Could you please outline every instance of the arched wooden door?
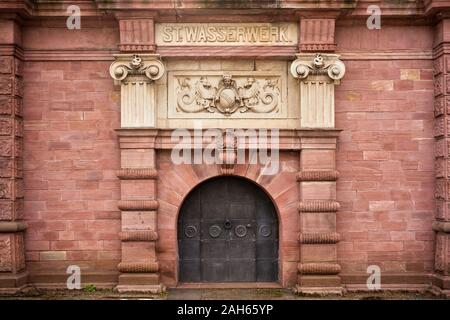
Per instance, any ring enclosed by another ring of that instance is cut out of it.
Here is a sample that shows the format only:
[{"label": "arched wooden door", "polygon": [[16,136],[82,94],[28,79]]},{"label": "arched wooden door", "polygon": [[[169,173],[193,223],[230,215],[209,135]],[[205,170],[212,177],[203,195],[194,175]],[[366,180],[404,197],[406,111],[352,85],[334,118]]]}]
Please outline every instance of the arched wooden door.
[{"label": "arched wooden door", "polygon": [[178,221],[179,277],[181,282],[269,282],[278,280],[278,220],[274,205],[269,197],[257,185],[244,179],[236,177],[217,177],[203,182],[190,193],[182,204]]}]

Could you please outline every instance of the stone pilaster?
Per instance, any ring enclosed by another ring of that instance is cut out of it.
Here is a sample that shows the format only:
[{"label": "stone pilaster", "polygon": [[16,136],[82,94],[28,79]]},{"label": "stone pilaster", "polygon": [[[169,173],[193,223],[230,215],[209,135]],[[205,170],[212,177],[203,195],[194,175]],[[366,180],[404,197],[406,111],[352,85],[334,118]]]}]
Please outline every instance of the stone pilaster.
[{"label": "stone pilaster", "polygon": [[7,43],[1,43],[0,64],[0,291],[16,291],[25,286],[27,282],[24,241],[24,232],[26,225],[23,221],[23,199],[24,195],[23,172],[23,130],[22,107],[23,87],[22,70],[23,64],[22,51],[17,39],[20,39],[20,27],[15,20],[0,20],[2,33],[2,39]]},{"label": "stone pilaster", "polygon": [[334,120],[335,116],[334,105],[334,85],[339,84],[345,73],[345,65],[339,60],[339,56],[334,54],[297,54],[297,58],[291,65],[291,73],[294,77],[299,79],[301,128],[334,128]]},{"label": "stone pilaster", "polygon": [[300,170],[297,177],[300,187],[300,201],[298,208],[300,215],[300,232],[299,236],[300,250],[300,260],[298,266],[298,274],[297,291],[301,293],[341,293],[340,266],[337,262],[337,247],[340,237],[336,230],[336,213],[339,208],[339,204],[336,200],[336,181],[339,175],[336,169],[336,147],[339,130],[334,129],[334,85],[339,83],[345,72],[345,67],[336,54],[322,55],[299,54],[291,66],[291,72],[294,77],[299,79],[301,98],[300,102],[301,114],[301,120],[299,133],[300,141]]},{"label": "stone pilaster", "polygon": [[450,184],[450,39],[449,35],[450,27],[450,19],[444,19],[438,24],[436,28],[433,69],[434,73],[434,113],[435,117],[434,126],[435,148],[435,171],[436,183],[435,187],[436,209],[435,221],[432,228],[436,231],[435,245],[435,263],[434,268],[435,272],[433,280],[435,287],[446,295],[450,295]]},{"label": "stone pilaster", "polygon": [[155,159],[155,140],[157,136],[157,129],[141,129],[154,126],[156,117],[155,110],[154,81],[160,78],[164,72],[164,66],[155,55],[136,56],[126,55],[120,55],[110,68],[111,75],[121,87],[122,129],[118,130],[119,141],[121,156],[121,167],[116,174],[121,180],[121,199],[117,205],[122,213],[122,228],[120,236],[122,243],[122,260],[118,267],[120,273],[118,291],[143,291],[156,293],[164,291],[164,286],[160,283],[159,266],[156,249],[157,233],[157,216],[158,204],[156,194],[156,183],[157,175]]},{"label": "stone pilaster", "polygon": [[117,84],[121,85],[121,128],[135,128],[154,127],[156,123],[156,89],[152,82],[161,78],[164,73],[164,65],[159,59],[159,55],[153,54],[134,55],[130,54],[120,54],[115,56],[116,60],[110,67],[110,74]]}]

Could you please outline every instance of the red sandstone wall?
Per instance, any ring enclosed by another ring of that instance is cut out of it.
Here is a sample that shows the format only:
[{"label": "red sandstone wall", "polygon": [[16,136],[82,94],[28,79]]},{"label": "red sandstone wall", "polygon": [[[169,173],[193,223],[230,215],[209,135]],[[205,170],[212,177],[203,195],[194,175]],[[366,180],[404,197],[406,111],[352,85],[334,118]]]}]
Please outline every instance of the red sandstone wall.
[{"label": "red sandstone wall", "polygon": [[[68,265],[75,264],[87,272],[98,271],[115,271],[120,258],[120,242],[117,235],[120,230],[120,215],[116,203],[120,196],[119,182],[114,172],[120,167],[118,144],[114,131],[119,125],[119,93],[115,89],[108,73],[109,62],[28,62],[25,66],[26,73],[25,106],[25,185],[26,191],[25,216],[29,224],[26,236],[26,241],[28,268],[31,274],[38,273],[64,272]],[[58,254],[46,252],[50,250],[58,250]]]},{"label": "red sandstone wall", "polygon": [[[374,60],[372,53],[369,58],[352,60],[346,59],[347,74],[336,91],[336,127],[343,129],[338,147],[338,170],[342,173],[338,183],[338,199],[343,207],[337,214],[338,230],[343,239],[338,246],[338,257],[344,274],[365,273],[368,264],[379,264],[384,272],[428,272],[432,270],[433,248],[431,223],[433,216],[433,192],[434,186],[432,122],[432,83],[431,60],[401,60],[392,55],[392,60]],[[115,202],[119,199],[119,184],[114,172],[119,166],[119,153],[114,130],[119,127],[119,94],[108,74],[109,61],[54,61],[35,62],[27,61],[24,70],[25,87],[24,108],[25,130],[25,216],[30,225],[26,233],[27,263],[33,281],[47,282],[50,278],[38,278],[37,273],[63,274],[70,263],[80,265],[85,272],[116,272],[120,256],[120,243],[118,239],[121,218]],[[383,26],[381,31],[371,31],[362,27],[338,26],[336,40],[340,53],[361,51],[361,57],[367,52],[396,50],[422,53],[431,49],[432,31],[431,27],[393,27]],[[95,25],[78,31],[69,31],[63,26],[41,27],[31,26],[24,29],[24,49],[76,49],[80,48],[113,49],[118,41],[118,31],[107,26],[108,30],[94,29]],[[173,239],[162,247],[166,268],[173,270],[174,260],[170,261]],[[163,220],[161,227],[173,233],[173,220]],[[285,243],[288,260],[296,255],[289,250],[289,243]],[[161,215],[167,206],[162,202]],[[289,270],[296,267],[286,264]],[[165,162],[159,165],[168,168]],[[168,271],[163,276],[172,276]],[[70,32],[80,32],[78,36]],[[55,280],[65,281],[62,277]]]},{"label": "red sandstone wall", "polygon": [[[80,266],[84,272],[111,271],[117,274],[117,265],[120,260],[120,242],[117,235],[120,230],[120,213],[115,204],[120,197],[119,182],[114,172],[120,167],[118,144],[114,129],[120,127],[120,93],[108,73],[110,61],[27,61],[24,68],[25,87],[24,108],[25,130],[25,217],[29,225],[26,235],[27,261],[32,278],[39,282],[66,280],[53,274],[64,274],[68,265],[75,264]],[[24,30],[24,48],[41,49],[114,48],[115,33],[107,28],[103,30],[90,27],[83,28],[79,31],[70,31],[54,23],[54,28],[31,26]],[[36,278],[37,273],[44,273],[53,277]]]},{"label": "red sandstone wall", "polygon": [[[338,230],[343,239],[338,246],[338,255],[343,273],[366,272],[367,265],[376,264],[386,273],[414,272],[431,272],[433,268],[433,232],[431,226],[434,215],[434,166],[432,125],[433,121],[433,91],[432,62],[428,60],[401,60],[401,54],[406,51],[413,52],[416,56],[425,53],[432,48],[433,33],[431,28],[402,26],[392,27],[383,26],[380,31],[372,31],[362,27],[341,26],[337,28],[336,40],[340,52],[358,51],[371,53],[372,58],[345,60],[347,72],[342,84],[336,88],[336,127],[343,129],[339,140],[337,165],[341,175],[337,185],[337,193],[341,208],[337,215]],[[396,50],[397,55],[392,55],[390,60],[374,60],[374,53]]]}]

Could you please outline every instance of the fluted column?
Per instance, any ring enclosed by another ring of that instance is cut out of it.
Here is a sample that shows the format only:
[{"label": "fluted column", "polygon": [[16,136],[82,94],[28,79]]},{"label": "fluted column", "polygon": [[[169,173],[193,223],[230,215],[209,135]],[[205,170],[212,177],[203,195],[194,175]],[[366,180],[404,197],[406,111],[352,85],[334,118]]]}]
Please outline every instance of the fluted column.
[{"label": "fluted column", "polygon": [[122,229],[120,235],[122,243],[122,260],[118,266],[120,272],[118,290],[122,292],[127,291],[143,291],[157,293],[164,291],[160,278],[156,244],[158,238],[157,217],[158,204],[156,194],[157,174],[155,156],[155,141],[159,130],[150,128],[155,126],[156,116],[156,107],[154,82],[164,74],[164,66],[156,55],[118,55],[116,61],[111,65],[110,74],[121,87],[121,102],[122,128],[117,130],[121,155],[121,169],[118,170],[117,175],[121,181],[121,199],[117,204],[122,213]]},{"label": "fluted column", "polygon": [[297,177],[300,187],[300,202],[298,206],[300,217],[300,233],[298,238],[300,246],[300,260],[298,266],[298,278],[296,290],[300,293],[340,293],[342,289],[339,274],[341,269],[337,257],[337,244],[341,237],[336,231],[336,213],[339,208],[339,204],[336,200],[336,184],[339,174],[336,170],[336,152],[337,140],[340,130],[334,129],[334,86],[339,83],[345,72],[345,67],[335,54],[299,54],[291,66],[291,72],[294,77],[299,79],[301,117],[299,134],[300,142],[300,170]]}]

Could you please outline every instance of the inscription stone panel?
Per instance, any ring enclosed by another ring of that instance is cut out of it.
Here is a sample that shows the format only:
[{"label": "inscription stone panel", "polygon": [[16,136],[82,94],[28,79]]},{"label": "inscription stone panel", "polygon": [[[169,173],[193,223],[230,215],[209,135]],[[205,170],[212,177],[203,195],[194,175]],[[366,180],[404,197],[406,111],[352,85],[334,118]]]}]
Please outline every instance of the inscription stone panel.
[{"label": "inscription stone panel", "polygon": [[156,25],[156,44],[160,46],[201,45],[266,45],[287,46],[296,45],[298,41],[298,28],[296,23],[162,23]]}]

